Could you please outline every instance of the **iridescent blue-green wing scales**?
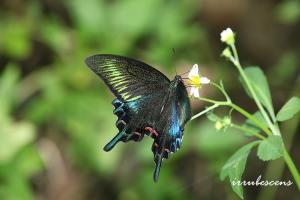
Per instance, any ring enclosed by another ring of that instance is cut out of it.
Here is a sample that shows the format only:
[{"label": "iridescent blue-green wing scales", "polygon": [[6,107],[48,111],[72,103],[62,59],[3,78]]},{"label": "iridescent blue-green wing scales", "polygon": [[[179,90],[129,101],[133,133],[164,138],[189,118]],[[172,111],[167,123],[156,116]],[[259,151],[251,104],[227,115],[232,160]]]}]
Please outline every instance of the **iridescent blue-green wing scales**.
[{"label": "iridescent blue-green wing scales", "polygon": [[[86,63],[92,71],[94,71],[107,85],[117,98],[113,102],[114,108],[114,113],[118,118],[116,125],[119,131],[119,132],[104,148],[105,151],[109,151],[120,141],[126,142],[130,140],[139,141],[142,139],[146,131],[142,129],[145,125],[149,125],[155,118],[160,109],[159,106],[163,100],[164,96],[170,85],[170,81],[167,77],[157,70],[146,64],[136,60],[120,56],[110,55],[94,55],[86,59]],[[159,105],[155,107],[148,105]]]},{"label": "iridescent blue-green wing scales", "polygon": [[157,181],[158,179],[163,158],[169,158],[170,154],[176,152],[181,146],[183,137],[183,133],[185,125],[191,118],[191,109],[189,100],[187,92],[185,87],[183,83],[179,81],[176,87],[170,92],[168,100],[165,105],[157,128],[160,133],[155,139],[153,144],[152,149],[154,155],[154,159],[156,166],[154,172],[154,181]]},{"label": "iridescent blue-green wing scales", "polygon": [[122,99],[124,101],[129,101],[137,99],[144,96],[150,95],[154,92],[164,89],[169,86],[170,80],[164,75],[160,72],[154,68],[142,62],[132,59],[120,56],[104,54],[97,55],[91,56],[86,59],[86,63],[106,84],[115,95],[118,99]]}]

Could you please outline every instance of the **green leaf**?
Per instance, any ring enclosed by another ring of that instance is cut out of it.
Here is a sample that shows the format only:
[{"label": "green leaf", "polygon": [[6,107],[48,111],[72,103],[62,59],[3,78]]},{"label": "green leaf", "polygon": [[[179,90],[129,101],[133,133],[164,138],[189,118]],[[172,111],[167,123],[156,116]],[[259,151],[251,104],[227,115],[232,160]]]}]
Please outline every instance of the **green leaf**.
[{"label": "green leaf", "polygon": [[1,138],[0,143],[0,162],[6,162],[12,159],[22,147],[28,144],[34,140],[35,138],[35,130],[33,125],[29,123],[25,122],[19,122],[17,123],[6,123],[2,124],[0,131]]},{"label": "green leaf", "polygon": [[283,145],[282,138],[279,136],[271,135],[266,139],[264,140],[259,144],[257,154],[260,159],[264,161],[273,160],[280,158],[283,154]]},{"label": "green leaf", "polygon": [[4,17],[6,18],[2,18],[0,26],[1,37],[0,38],[0,51],[3,52],[14,59],[23,59],[27,57],[30,53],[32,49],[32,44],[31,32],[33,27],[30,23],[29,21],[24,18],[8,17]]},{"label": "green leaf", "polygon": [[300,4],[300,2],[296,0],[293,0],[289,1],[283,1],[279,3],[276,7],[275,11],[275,15],[279,22],[290,25],[295,24],[299,21],[300,13],[300,8],[299,10]]},{"label": "green leaf", "polygon": [[[249,119],[247,119],[243,125],[246,128],[253,130],[255,132],[261,132],[261,128],[260,128],[254,123]],[[263,123],[264,123],[264,119],[260,111],[257,111],[253,114],[252,114],[254,118],[255,118],[259,121]],[[245,132],[246,135],[253,136],[252,134]],[[267,127],[266,123],[265,126]]]},{"label": "green leaf", "polygon": [[223,180],[228,176],[230,180],[231,186],[235,193],[242,199],[243,199],[243,190],[242,186],[237,184],[233,184],[234,181],[240,181],[245,168],[245,163],[246,165],[247,158],[253,146],[257,145],[260,141],[255,141],[253,142],[248,144],[244,146],[237,151],[230,157],[221,170],[220,179]]},{"label": "green leaf", "polygon": [[277,120],[279,121],[283,121],[287,120],[291,118],[297,113],[300,111],[300,98],[296,97],[292,97],[280,110],[277,114],[276,117]]},{"label": "green leaf", "polygon": [[[268,111],[272,118],[276,118],[275,117],[274,111],[272,103],[271,94],[269,88],[268,82],[262,70],[258,67],[246,67],[244,71],[249,80],[251,85],[252,85],[255,92],[256,93],[259,100]],[[244,87],[249,97],[253,98],[245,83],[242,81]],[[240,78],[241,80],[243,79],[241,78]]]},{"label": "green leaf", "polygon": [[36,145],[32,144],[25,146],[19,150],[15,157],[11,162],[10,165],[14,165],[10,167],[10,169],[14,169],[14,171],[18,173],[20,176],[29,178],[42,171],[44,166],[44,164],[39,151]]},{"label": "green leaf", "polygon": [[13,64],[8,64],[3,72],[0,77],[0,120],[4,115],[8,115],[11,111],[14,102],[16,98],[16,92],[17,84],[19,77],[20,72],[19,74],[18,66],[17,66]]}]

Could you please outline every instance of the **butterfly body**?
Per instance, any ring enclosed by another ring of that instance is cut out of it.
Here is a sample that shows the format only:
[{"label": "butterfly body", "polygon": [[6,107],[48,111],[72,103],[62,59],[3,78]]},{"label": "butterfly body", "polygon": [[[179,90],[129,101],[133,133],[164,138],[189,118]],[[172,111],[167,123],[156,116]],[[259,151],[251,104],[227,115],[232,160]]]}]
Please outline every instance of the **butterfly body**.
[{"label": "butterfly body", "polygon": [[191,119],[191,112],[189,100],[185,86],[180,76],[176,75],[171,82],[167,77],[157,70],[146,64],[135,60],[119,56],[111,55],[100,55],[102,54],[89,57],[86,60],[87,65],[104,81],[117,98],[112,103],[114,107],[113,113],[118,117],[116,124],[119,132],[104,148],[105,151],[109,151],[120,141],[126,142],[131,140],[140,141],[146,135],[151,136],[154,140],[152,147],[152,151],[154,155],[154,160],[156,164],[154,175],[154,180],[157,182],[161,165],[162,158],[169,158],[171,152],[175,152],[180,148],[182,141],[183,131],[185,124]]}]

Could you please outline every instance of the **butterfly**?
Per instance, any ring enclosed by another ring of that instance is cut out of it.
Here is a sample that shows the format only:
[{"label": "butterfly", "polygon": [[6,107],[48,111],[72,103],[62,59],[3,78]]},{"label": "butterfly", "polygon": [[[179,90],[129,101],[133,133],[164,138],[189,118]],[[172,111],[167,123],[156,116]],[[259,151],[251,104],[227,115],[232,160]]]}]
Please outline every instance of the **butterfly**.
[{"label": "butterfly", "polygon": [[155,167],[153,178],[155,182],[158,181],[162,160],[170,158],[170,154],[176,152],[180,147],[182,143],[183,133],[185,125],[191,118],[191,109],[188,94],[182,78],[178,75],[171,81],[162,73],[149,65],[139,61],[129,58],[115,55],[103,54],[89,56],[85,61],[89,68],[100,77],[116,97],[112,102],[114,108],[113,112],[117,117],[116,126],[119,132],[104,148],[104,151],[110,151],[120,141],[124,142],[133,141],[141,141],[146,134],[155,140],[152,145],[152,151],[154,155]]}]

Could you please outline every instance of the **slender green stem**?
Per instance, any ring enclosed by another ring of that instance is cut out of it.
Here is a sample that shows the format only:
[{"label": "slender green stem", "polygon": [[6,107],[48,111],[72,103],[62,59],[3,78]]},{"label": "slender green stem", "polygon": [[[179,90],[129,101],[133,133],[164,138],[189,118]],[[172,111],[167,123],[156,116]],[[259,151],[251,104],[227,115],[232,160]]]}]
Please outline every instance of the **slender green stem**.
[{"label": "slender green stem", "polygon": [[231,127],[235,128],[244,132],[247,132],[251,134],[252,135],[253,135],[262,140],[266,138],[257,132],[254,132],[251,130],[242,126],[235,124],[231,123]]},{"label": "slender green stem", "polygon": [[239,112],[259,126],[266,134],[271,135],[272,133],[266,126],[254,117],[253,116],[253,115],[249,113],[240,107],[232,103],[230,98],[224,89],[222,84],[222,87],[219,85],[213,82],[210,83],[222,92],[225,97],[227,101],[216,101],[209,99],[200,97],[199,99],[204,101],[216,104],[223,105],[231,106],[231,107]]},{"label": "slender green stem", "polygon": [[207,98],[201,97],[197,98],[202,101],[208,102],[214,104],[218,104],[219,101],[212,100]]},{"label": "slender green stem", "polygon": [[243,115],[254,123],[264,131],[267,135],[271,135],[272,133],[267,127],[267,126],[256,118],[251,114],[247,112],[247,111],[235,104],[232,103],[228,106],[230,106],[237,111]]},{"label": "slender green stem", "polygon": [[227,101],[227,102],[231,102],[231,100],[229,96],[224,89],[223,84],[222,87],[219,85],[211,81],[210,84],[217,88],[218,90],[222,92],[222,93],[225,97]]},{"label": "slender green stem", "polygon": [[191,120],[193,120],[197,118],[198,117],[199,117],[204,114],[210,111],[211,110],[212,110],[218,107],[220,105],[217,104],[215,104],[209,107],[197,114],[192,117]]},{"label": "slender green stem", "polygon": [[286,149],[284,149],[284,152],[283,157],[293,177],[295,181],[299,191],[300,189],[300,175],[294,163]]},{"label": "slender green stem", "polygon": [[[272,134],[271,132],[265,124],[261,122],[257,119],[251,114],[242,108],[235,104],[230,102],[224,101],[217,101],[201,97],[199,99],[206,102],[212,103],[216,105],[218,105],[217,106],[213,108],[213,109],[219,106],[227,106],[231,107],[243,115],[247,118],[249,119],[264,131],[267,135],[271,135]],[[202,115],[202,112],[205,112],[203,111],[199,113],[192,117],[192,119],[194,119]]]},{"label": "slender green stem", "polygon": [[234,58],[233,63],[237,68],[239,72],[244,80],[251,94],[252,95],[255,102],[263,116],[269,127],[274,134],[275,135],[280,135],[280,132],[275,128],[268,115],[263,107],[256,94],[245,73],[240,64],[238,54],[235,46],[234,44],[232,45],[231,46],[235,59]]},{"label": "slender green stem", "polygon": [[198,99],[203,101],[215,104],[224,105],[228,104],[228,102],[226,101],[217,101],[202,97],[199,97]]}]

